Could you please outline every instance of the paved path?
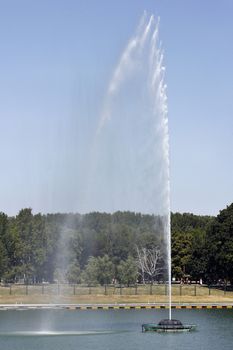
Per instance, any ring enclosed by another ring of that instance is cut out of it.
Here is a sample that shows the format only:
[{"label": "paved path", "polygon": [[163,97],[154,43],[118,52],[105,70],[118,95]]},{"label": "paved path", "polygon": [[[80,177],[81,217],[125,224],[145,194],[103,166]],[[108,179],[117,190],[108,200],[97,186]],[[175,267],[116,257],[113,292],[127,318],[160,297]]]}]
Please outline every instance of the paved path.
[{"label": "paved path", "polygon": [[[135,303],[127,303],[122,304],[0,304],[0,310],[21,310],[44,309],[55,309],[78,310],[110,310],[129,309],[127,310],[134,309],[163,309],[168,308],[168,304],[164,303],[139,303],[141,304]],[[233,309],[233,303],[173,303],[172,306],[173,309]]]}]

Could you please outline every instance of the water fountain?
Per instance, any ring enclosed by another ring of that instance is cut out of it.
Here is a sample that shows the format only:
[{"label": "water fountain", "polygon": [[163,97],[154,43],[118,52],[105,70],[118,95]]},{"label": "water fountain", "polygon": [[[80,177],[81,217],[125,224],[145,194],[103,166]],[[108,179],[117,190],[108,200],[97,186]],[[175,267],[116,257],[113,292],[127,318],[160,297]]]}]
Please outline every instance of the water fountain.
[{"label": "water fountain", "polygon": [[[163,225],[158,229],[155,222],[155,234],[159,235],[166,247],[165,251],[167,266],[164,267],[163,279],[168,282],[169,318],[171,318],[171,293],[170,224],[170,192],[169,169],[169,143],[167,109],[166,85],[164,79],[163,53],[158,34],[159,22],[155,20],[153,15],[149,17],[144,13],[135,35],[129,42],[122,54],[110,80],[105,99],[103,109],[99,123],[92,157],[95,161],[94,171],[95,185],[89,190],[93,198],[101,198],[102,211],[128,210],[137,212],[153,214],[161,219]],[[109,184],[112,194],[103,191],[105,184]],[[95,192],[100,189],[102,195]]]},{"label": "water fountain", "polygon": [[[129,210],[137,212],[154,214],[162,223],[162,227],[156,227],[157,223],[155,219],[155,235],[160,236],[160,240],[165,246],[165,266],[163,272],[163,281],[169,285],[167,289],[169,316],[168,320],[162,320],[162,329],[167,325],[170,330],[177,329],[177,322],[181,326],[180,321],[172,320],[171,313],[171,245],[170,214],[169,146],[168,119],[166,87],[164,80],[163,52],[159,38],[159,19],[155,20],[153,15],[149,17],[144,13],[135,35],[129,42],[122,54],[110,80],[105,99],[98,127],[91,157],[93,161],[89,179],[89,193],[92,200],[98,198],[98,204],[103,211]],[[158,329],[149,325],[143,325],[144,330]],[[104,190],[106,184],[111,190],[111,194]]]}]

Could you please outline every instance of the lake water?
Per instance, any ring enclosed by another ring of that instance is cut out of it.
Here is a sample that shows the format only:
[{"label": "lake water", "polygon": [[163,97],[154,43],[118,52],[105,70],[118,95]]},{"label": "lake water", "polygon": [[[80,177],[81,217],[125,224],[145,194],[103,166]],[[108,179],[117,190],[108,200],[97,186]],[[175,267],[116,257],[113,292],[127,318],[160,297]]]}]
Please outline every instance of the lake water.
[{"label": "lake water", "polygon": [[184,333],[163,334],[153,333],[141,333],[141,323],[157,322],[163,318],[167,318],[168,310],[112,310],[106,311],[102,310],[94,311],[89,310],[85,311],[75,310],[44,310],[0,311],[0,349],[9,350],[78,350],[137,350],[157,349],[176,350],[185,349],[221,350],[233,350],[233,310],[212,309],[208,310],[174,310],[171,317],[180,319],[184,323],[193,323],[197,325],[197,330],[192,332]]}]

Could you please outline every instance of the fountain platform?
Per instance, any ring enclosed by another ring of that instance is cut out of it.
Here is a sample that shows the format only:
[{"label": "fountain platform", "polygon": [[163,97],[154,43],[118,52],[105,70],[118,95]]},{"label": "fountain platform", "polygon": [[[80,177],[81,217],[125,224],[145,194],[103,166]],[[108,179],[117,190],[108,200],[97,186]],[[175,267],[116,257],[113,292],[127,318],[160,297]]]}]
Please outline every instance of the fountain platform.
[{"label": "fountain platform", "polygon": [[146,324],[142,324],[142,332],[185,332],[189,331],[194,330],[196,326],[195,325],[187,324],[183,324],[181,321],[173,319],[163,319],[157,324],[150,323]]}]

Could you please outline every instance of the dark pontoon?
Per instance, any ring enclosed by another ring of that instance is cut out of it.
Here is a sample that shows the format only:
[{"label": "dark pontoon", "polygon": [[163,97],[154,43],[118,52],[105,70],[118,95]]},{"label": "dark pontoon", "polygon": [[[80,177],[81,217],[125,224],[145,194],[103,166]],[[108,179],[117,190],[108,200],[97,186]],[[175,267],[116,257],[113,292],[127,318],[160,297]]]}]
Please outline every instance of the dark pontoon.
[{"label": "dark pontoon", "polygon": [[190,331],[194,329],[196,325],[192,325],[182,324],[182,322],[178,320],[172,319],[163,319],[157,324],[150,323],[148,324],[142,324],[142,332],[179,332]]}]

